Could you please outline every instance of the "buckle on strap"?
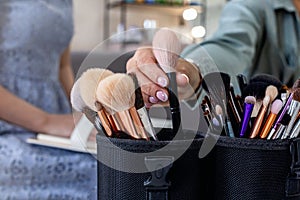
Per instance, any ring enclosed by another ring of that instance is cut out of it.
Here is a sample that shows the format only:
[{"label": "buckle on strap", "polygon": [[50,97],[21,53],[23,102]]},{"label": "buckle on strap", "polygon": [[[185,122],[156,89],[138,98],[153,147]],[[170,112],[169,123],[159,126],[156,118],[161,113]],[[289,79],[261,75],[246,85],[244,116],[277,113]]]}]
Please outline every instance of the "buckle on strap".
[{"label": "buckle on strap", "polygon": [[174,161],[174,157],[172,156],[148,156],[150,157],[145,157],[145,164],[151,174],[151,176],[144,182],[144,186],[146,190],[146,199],[149,200],[167,200],[168,198],[168,190],[170,185],[171,185],[169,181],[167,179],[167,175],[172,166],[172,165]]}]

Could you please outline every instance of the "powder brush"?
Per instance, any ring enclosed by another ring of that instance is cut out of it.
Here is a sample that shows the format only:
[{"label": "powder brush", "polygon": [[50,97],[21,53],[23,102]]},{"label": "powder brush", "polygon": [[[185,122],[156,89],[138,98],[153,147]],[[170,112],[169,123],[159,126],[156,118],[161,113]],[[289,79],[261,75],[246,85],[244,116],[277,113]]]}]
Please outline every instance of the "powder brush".
[{"label": "powder brush", "polygon": [[101,81],[107,77],[113,75],[111,74],[115,74],[111,71],[106,69],[96,68],[90,68],[83,72],[79,79],[79,89],[82,99],[89,108],[97,112],[104,129],[105,129],[107,135],[111,137],[113,134],[112,132],[114,125],[108,117],[106,112],[103,108],[101,104],[96,100],[95,95],[95,91],[98,84]]},{"label": "powder brush", "polygon": [[128,134],[134,138],[138,139],[142,138],[143,139],[149,140],[149,137],[144,128],[135,107],[135,85],[131,77],[126,74],[117,73],[106,78],[99,83],[96,90],[96,98],[103,106],[110,116],[115,117],[116,121],[120,126],[118,131],[122,131]]},{"label": "powder brush", "polygon": [[107,130],[103,127],[105,126],[101,121],[97,112],[91,109],[86,105],[81,96],[79,86],[80,78],[76,80],[71,90],[70,97],[72,107],[77,111],[78,111],[84,114],[87,118],[94,126],[97,130],[98,132],[103,133],[106,135],[110,134],[111,133],[110,129]]},{"label": "powder brush", "polygon": [[98,82],[111,75],[114,74],[112,71],[106,69],[96,68],[89,68],[85,72],[84,71],[80,77],[80,81],[79,86],[82,98],[85,103],[92,109],[96,111],[100,110],[97,107],[95,95],[95,91],[98,84]]},{"label": "powder brush", "polygon": [[162,28],[155,33],[152,43],[154,56],[157,60],[159,65],[169,78],[169,83],[167,89],[168,89],[169,97],[170,108],[172,119],[173,129],[173,133],[176,134],[180,132],[181,126],[181,116],[179,100],[177,87],[176,76],[176,70],[175,68],[178,61],[179,55],[182,49],[181,44],[176,34],[171,30],[166,28]]}]

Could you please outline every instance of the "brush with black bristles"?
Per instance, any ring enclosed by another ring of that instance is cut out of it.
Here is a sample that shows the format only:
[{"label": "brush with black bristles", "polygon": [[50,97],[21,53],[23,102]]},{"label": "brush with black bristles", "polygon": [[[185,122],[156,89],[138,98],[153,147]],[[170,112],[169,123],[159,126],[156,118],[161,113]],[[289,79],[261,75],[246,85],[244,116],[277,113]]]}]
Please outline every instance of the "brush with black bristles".
[{"label": "brush with black bristles", "polygon": [[176,76],[176,70],[175,68],[178,61],[179,55],[182,49],[181,44],[176,34],[171,30],[166,28],[162,28],[155,33],[152,44],[153,50],[154,55],[157,60],[159,65],[169,78],[169,83],[168,88],[170,108],[172,119],[173,130],[174,134],[181,131],[181,114],[177,87]]},{"label": "brush with black bristles", "polygon": [[97,112],[103,127],[105,130],[107,135],[111,137],[113,136],[113,126],[110,120],[109,120],[105,111],[100,103],[98,103],[95,97],[95,91],[97,86],[100,81],[113,74],[115,74],[109,70],[98,68],[91,68],[82,73],[82,74],[78,80],[78,89],[80,92],[81,97],[86,106],[90,109],[96,112]]},{"label": "brush with black bristles", "polygon": [[145,130],[143,126],[140,118],[135,107],[135,85],[131,77],[126,74],[116,73],[106,78],[99,83],[96,90],[96,98],[103,106],[108,113],[116,119],[116,123],[120,125],[118,130],[124,132],[131,136],[132,138],[149,140],[151,138]]}]

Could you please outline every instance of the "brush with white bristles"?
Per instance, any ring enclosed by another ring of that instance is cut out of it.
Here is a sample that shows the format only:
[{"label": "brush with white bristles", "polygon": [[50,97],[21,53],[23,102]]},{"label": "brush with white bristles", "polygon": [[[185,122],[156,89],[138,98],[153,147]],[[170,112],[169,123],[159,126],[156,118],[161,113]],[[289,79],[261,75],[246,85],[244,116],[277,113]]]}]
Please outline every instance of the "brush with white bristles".
[{"label": "brush with white bristles", "polygon": [[268,110],[270,102],[271,103],[277,97],[278,93],[278,91],[276,87],[272,85],[269,85],[266,89],[265,93],[265,97],[263,99],[263,103],[259,111],[258,115],[255,120],[254,124],[251,131],[250,138],[254,138],[257,136],[258,136],[260,130],[266,114]]},{"label": "brush with white bristles", "polygon": [[153,48],[153,52],[157,60],[159,65],[167,75],[169,79],[169,83],[168,88],[169,95],[170,109],[172,117],[173,131],[175,135],[181,127],[181,123],[180,104],[179,105],[176,77],[176,72],[175,68],[182,48],[181,44],[176,34],[171,30],[166,28],[162,28],[155,33],[152,44]]},{"label": "brush with white bristles", "polygon": [[72,107],[77,111],[83,113],[86,117],[94,126],[97,130],[97,131],[105,134],[106,136],[107,134],[107,132],[104,127],[96,111],[93,110],[88,107],[82,99],[80,92],[79,86],[80,78],[76,80],[71,90],[70,97]]},{"label": "brush with white bristles", "polygon": [[84,71],[80,77],[80,81],[79,86],[82,98],[85,103],[92,109],[96,111],[100,110],[97,107],[95,95],[95,92],[99,82],[109,76],[113,75],[114,73],[111,71],[106,69],[96,68],[89,68],[85,72]]},{"label": "brush with white bristles", "polygon": [[98,103],[95,97],[95,91],[99,82],[115,73],[111,71],[106,69],[96,68],[91,68],[83,72],[83,73],[78,80],[79,80],[79,90],[83,101],[87,106],[88,107],[94,111],[97,112],[101,122],[108,136],[112,136],[112,132],[113,128],[112,122],[109,120],[105,111],[100,103]]},{"label": "brush with white bristles", "polygon": [[102,104],[105,109],[109,114],[117,119],[117,123],[119,123],[121,131],[125,132],[134,138],[138,139],[142,138],[143,139],[149,140],[149,137],[144,128],[135,107],[135,85],[131,77],[126,74],[117,73],[106,78],[99,83],[96,90],[96,99]]}]

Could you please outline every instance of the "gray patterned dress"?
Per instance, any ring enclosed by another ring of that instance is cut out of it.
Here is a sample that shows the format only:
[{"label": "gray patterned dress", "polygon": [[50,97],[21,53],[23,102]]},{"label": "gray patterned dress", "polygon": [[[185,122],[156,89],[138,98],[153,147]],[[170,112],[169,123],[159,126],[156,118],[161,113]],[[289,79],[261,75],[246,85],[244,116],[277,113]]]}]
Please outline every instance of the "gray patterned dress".
[{"label": "gray patterned dress", "polygon": [[[72,0],[0,0],[0,84],[17,96],[50,113],[71,113],[70,106],[58,78],[60,55],[69,43],[73,34],[72,13]],[[46,199],[96,199],[96,160],[91,154],[76,153],[63,150],[32,145],[25,143],[26,138],[31,137],[35,134],[0,120],[0,199],[19,199],[23,200]]]}]

